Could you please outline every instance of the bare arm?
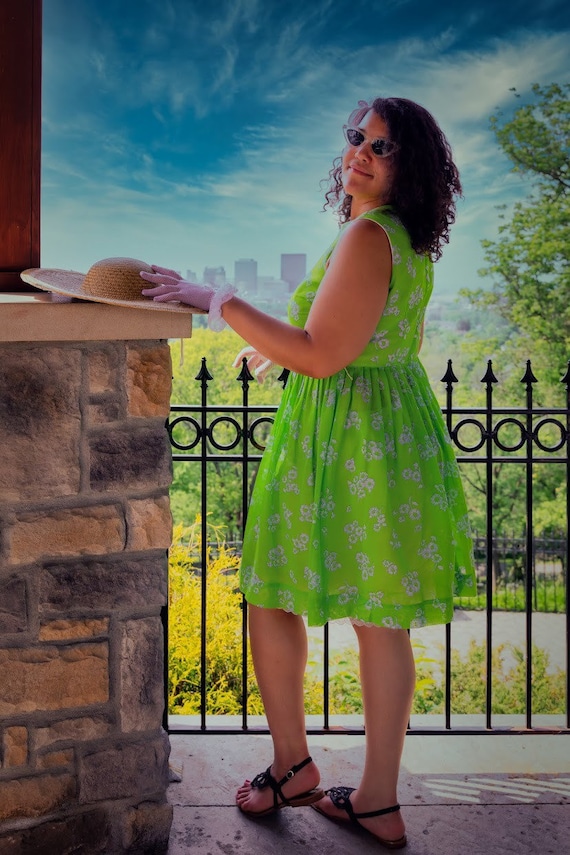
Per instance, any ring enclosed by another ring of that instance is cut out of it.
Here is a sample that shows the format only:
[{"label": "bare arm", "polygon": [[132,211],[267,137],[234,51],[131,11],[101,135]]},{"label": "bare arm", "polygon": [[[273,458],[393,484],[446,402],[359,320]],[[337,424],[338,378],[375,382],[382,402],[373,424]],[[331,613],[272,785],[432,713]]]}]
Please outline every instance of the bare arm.
[{"label": "bare arm", "polygon": [[392,266],[389,242],[384,230],[372,221],[361,219],[349,225],[339,240],[308,316],[304,330],[270,317],[236,296],[223,305],[223,319],[246,341],[272,361],[296,372],[313,377],[327,377],[339,371],[359,356],[371,338],[382,314],[387,298]]}]

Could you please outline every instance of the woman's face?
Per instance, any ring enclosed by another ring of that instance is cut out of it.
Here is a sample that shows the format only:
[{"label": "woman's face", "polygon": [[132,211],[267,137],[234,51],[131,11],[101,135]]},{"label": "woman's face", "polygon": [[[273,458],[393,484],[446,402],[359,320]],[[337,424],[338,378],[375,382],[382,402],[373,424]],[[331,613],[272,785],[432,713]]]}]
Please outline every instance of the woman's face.
[{"label": "woman's face", "polygon": [[389,139],[388,125],[371,109],[357,126],[365,138],[360,145],[347,144],[342,155],[342,182],[345,193],[352,196],[351,218],[357,216],[361,213],[389,202],[391,184],[393,169],[393,156],[381,157],[373,152],[371,144],[375,139]]}]

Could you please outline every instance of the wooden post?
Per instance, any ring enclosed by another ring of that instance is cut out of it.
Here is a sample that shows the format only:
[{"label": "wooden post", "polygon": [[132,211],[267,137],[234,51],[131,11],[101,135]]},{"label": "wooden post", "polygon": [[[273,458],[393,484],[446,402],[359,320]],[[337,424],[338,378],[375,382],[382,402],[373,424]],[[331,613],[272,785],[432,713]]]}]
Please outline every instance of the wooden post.
[{"label": "wooden post", "polygon": [[0,7],[0,278],[0,292],[34,290],[20,279],[19,274],[23,269],[40,266],[41,102],[42,0],[2,0]]}]

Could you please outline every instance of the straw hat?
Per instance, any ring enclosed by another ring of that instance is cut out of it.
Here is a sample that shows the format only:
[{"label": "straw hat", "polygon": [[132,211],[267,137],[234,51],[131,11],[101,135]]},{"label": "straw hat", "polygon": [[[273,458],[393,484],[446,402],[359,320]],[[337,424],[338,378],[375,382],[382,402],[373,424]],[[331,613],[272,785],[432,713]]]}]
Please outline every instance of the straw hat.
[{"label": "straw hat", "polygon": [[87,274],[61,269],[36,268],[24,270],[20,275],[24,281],[40,289],[66,297],[127,307],[179,312],[196,312],[201,311],[187,305],[175,302],[155,302],[152,298],[142,295],[141,290],[153,286],[140,277],[140,271],[154,272],[151,266],[137,259],[117,257],[103,259],[93,264]]}]

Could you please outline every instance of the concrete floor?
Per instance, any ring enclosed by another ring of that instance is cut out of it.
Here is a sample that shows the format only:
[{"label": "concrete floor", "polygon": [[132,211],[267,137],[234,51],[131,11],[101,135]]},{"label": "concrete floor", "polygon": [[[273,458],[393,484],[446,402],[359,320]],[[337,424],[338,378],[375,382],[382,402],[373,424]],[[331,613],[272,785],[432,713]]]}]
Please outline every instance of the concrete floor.
[{"label": "concrete floor", "polygon": [[[466,736],[448,735],[408,736],[404,752],[399,797],[406,821],[409,844],[404,851],[410,855],[565,855],[570,852],[570,735],[495,735]],[[169,800],[175,808],[169,855],[252,855],[269,852],[291,855],[333,855],[340,853],[364,855],[386,851],[365,832],[331,823],[309,808],[285,809],[264,819],[252,820],[241,814],[234,804],[234,792],[242,780],[266,768],[271,759],[271,744],[268,735],[199,735],[171,735],[171,767],[178,771],[182,780],[169,786]],[[311,754],[320,767],[323,787],[339,784],[356,786],[364,757],[363,737],[352,735],[311,736]]]}]

